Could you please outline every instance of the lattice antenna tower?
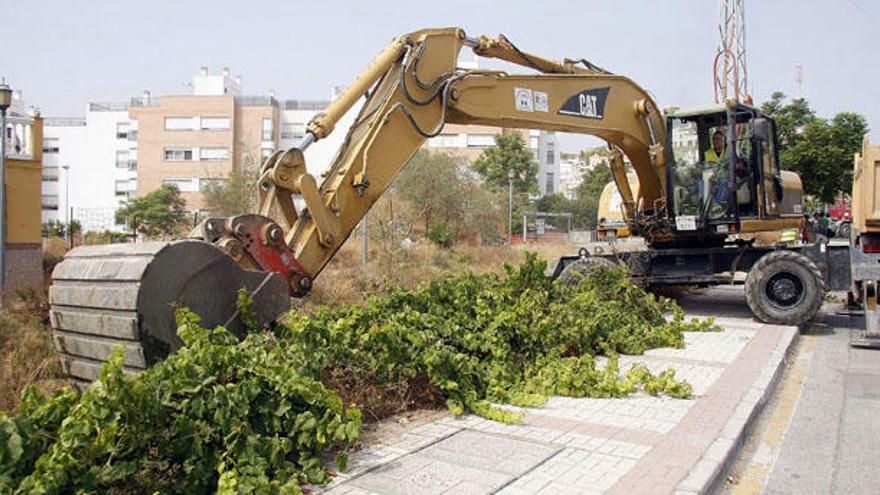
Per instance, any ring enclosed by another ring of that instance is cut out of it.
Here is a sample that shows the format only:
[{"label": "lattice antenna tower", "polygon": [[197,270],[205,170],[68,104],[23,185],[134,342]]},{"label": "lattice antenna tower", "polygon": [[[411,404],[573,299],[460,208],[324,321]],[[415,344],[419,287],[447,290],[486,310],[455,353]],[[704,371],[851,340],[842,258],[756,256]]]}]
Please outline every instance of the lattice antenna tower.
[{"label": "lattice antenna tower", "polygon": [[805,78],[805,69],[803,64],[800,63],[795,65],[796,98],[804,98],[805,96],[806,81]]},{"label": "lattice antenna tower", "polygon": [[739,101],[752,102],[748,90],[748,77],[746,59],[745,26],[744,0],[719,0],[718,23],[718,46],[716,56],[713,64],[715,101],[722,104],[731,99]]}]

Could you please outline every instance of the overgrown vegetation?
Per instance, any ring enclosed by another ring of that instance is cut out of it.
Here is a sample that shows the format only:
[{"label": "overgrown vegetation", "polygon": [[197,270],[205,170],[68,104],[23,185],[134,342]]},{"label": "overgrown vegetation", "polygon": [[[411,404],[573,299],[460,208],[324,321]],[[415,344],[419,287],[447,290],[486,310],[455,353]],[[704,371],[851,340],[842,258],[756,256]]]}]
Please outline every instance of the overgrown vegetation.
[{"label": "overgrown vegetation", "polygon": [[16,409],[22,391],[29,385],[34,385],[46,391],[56,390],[64,384],[61,378],[61,368],[56,356],[48,323],[48,307],[43,295],[35,292],[27,291],[7,298],[0,313],[0,411],[7,411]]},{"label": "overgrown vegetation", "polygon": [[[197,317],[184,310],[178,314],[179,334],[185,346],[165,361],[135,378],[123,373],[121,353],[103,370],[101,379],[79,398],[65,390],[48,399],[33,389],[25,390],[17,416],[0,416],[0,490],[21,493],[206,493],[300,493],[300,484],[325,482],[330,474],[325,461],[335,455],[337,469],[345,469],[346,451],[359,439],[362,409],[377,418],[403,409],[445,402],[453,414],[472,412],[498,421],[517,422],[520,415],[496,404],[538,406],[550,395],[620,397],[638,391],[687,398],[692,390],[670,370],[656,375],[639,365],[623,373],[617,367],[616,353],[637,354],[658,346],[683,346],[683,331],[710,329],[711,322],[685,323],[681,310],[634,287],[620,271],[601,272],[577,286],[556,285],[543,277],[544,263],[531,254],[518,269],[507,267],[504,276],[463,274],[441,278],[412,289],[390,287],[369,297],[369,304],[319,308],[311,319],[298,313],[271,331],[255,331],[241,342],[223,328],[200,328]],[[252,321],[247,299],[238,302],[245,322]],[[607,367],[597,366],[596,355],[609,355]]]}]

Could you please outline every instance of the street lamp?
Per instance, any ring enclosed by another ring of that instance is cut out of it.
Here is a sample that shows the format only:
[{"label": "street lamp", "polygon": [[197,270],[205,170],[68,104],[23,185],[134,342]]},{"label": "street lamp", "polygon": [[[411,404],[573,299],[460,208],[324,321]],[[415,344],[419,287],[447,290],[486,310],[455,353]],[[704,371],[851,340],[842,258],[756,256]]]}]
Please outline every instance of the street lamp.
[{"label": "street lamp", "polygon": [[65,171],[64,177],[65,181],[65,198],[64,205],[66,222],[67,226],[66,227],[71,248],[73,247],[73,236],[71,222],[72,221],[69,203],[69,191],[70,175],[69,170],[71,166],[63,164],[61,168]]},{"label": "street lamp", "polygon": [[6,111],[10,107],[12,98],[12,89],[6,84],[5,78],[0,81],[0,132],[0,164],[0,291],[2,291],[5,285],[5,231],[6,227],[5,222],[6,213],[5,209],[6,199],[5,189],[6,184],[5,179],[6,136],[7,132],[6,125]]},{"label": "street lamp", "polygon": [[512,201],[513,185],[513,181],[515,174],[512,169],[508,171],[509,187],[509,194],[508,229],[508,243],[512,245]]}]

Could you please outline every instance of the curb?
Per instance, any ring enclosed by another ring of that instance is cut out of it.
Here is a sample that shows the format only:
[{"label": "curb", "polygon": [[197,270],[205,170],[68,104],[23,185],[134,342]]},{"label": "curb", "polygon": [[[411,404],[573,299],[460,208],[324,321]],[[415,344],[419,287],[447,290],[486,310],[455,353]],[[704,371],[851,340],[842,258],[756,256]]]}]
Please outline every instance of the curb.
[{"label": "curb", "polygon": [[[796,343],[800,337],[800,327],[788,327],[783,330],[786,334],[780,338],[770,358],[769,362],[741,400],[733,414],[727,421],[720,435],[703,454],[685,478],[676,487],[676,493],[689,494],[703,494],[717,492],[722,487],[731,468],[749,436],[758,417],[776,389],[793,352]],[[776,331],[776,328],[768,328],[766,324],[758,331]]]}]

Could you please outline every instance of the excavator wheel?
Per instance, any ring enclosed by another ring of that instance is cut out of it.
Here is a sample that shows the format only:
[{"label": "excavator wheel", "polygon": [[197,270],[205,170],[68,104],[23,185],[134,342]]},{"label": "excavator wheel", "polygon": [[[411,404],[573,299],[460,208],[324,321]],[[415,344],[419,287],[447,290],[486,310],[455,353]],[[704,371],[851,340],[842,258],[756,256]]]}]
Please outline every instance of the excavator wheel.
[{"label": "excavator wheel", "polygon": [[265,326],[289,310],[290,299],[287,281],[280,273],[244,270],[227,254],[210,243],[195,240],[171,241],[77,247],[69,252],[53,273],[53,282],[49,290],[50,314],[54,341],[64,369],[74,386],[81,390],[99,376],[101,366],[118,346],[124,350],[124,368],[127,372],[138,373],[157,363],[182,345],[176,333],[175,309],[178,305],[187,307],[199,315],[204,326],[223,325],[240,336],[246,332],[235,307],[239,289],[245,289],[254,302],[253,309],[258,321]]},{"label": "excavator wheel", "polygon": [[559,282],[566,285],[578,285],[582,282],[583,278],[599,271],[615,269],[618,265],[609,259],[595,256],[585,256],[570,264],[563,269],[558,278]]},{"label": "excavator wheel", "polygon": [[821,308],[824,298],[824,283],[819,269],[810,259],[799,253],[793,251],[779,250],[764,255],[752,266],[746,278],[745,291],[748,306],[757,319],[765,323],[801,325],[811,320]]}]

